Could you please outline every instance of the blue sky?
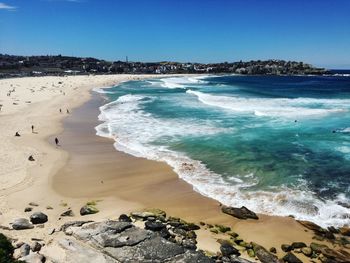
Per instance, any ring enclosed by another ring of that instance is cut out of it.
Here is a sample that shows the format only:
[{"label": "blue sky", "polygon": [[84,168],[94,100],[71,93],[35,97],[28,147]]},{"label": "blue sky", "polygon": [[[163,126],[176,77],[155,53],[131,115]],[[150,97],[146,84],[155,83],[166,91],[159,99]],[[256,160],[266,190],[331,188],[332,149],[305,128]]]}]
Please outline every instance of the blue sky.
[{"label": "blue sky", "polygon": [[303,61],[330,68],[350,68],[350,0],[172,0],[0,0],[0,53],[27,55],[48,54],[59,54],[79,56],[90,56],[110,60],[125,59],[125,55],[134,61],[158,61],[165,60],[178,61],[215,62],[273,58]]}]

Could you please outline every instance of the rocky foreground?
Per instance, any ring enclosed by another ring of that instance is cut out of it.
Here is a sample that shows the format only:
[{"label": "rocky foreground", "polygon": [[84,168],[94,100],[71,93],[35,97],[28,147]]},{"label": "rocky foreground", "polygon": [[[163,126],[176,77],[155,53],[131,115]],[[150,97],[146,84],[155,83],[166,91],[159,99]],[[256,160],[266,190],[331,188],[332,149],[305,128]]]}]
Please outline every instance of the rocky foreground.
[{"label": "rocky foreground", "polygon": [[[303,262],[299,254],[310,259],[306,262],[343,263],[350,262],[350,256],[348,252],[349,240],[345,237],[350,235],[349,228],[334,229],[334,228],[324,229],[310,222],[299,221],[307,229],[315,232],[315,241],[308,245],[303,242],[295,242],[291,244],[282,244],[280,249],[285,253],[281,259],[277,257],[276,248],[267,249],[255,243],[245,241],[228,227],[220,225],[211,225],[203,222],[199,224],[189,223],[179,218],[167,217],[164,211],[157,209],[153,209],[131,213],[127,215],[123,214],[116,220],[109,220],[101,222],[85,221],[70,221],[63,224],[60,228],[51,230],[52,239],[46,243],[42,240],[33,238],[30,244],[15,240],[8,240],[4,235],[0,234],[0,263],[23,262],[35,263],[44,262],[102,262],[218,262],[247,263],[251,262],[276,263],[280,262],[295,263]],[[1,228],[10,231],[17,231],[42,227],[49,219],[44,213],[35,212],[28,219],[24,218],[15,219],[10,228],[2,226]],[[197,249],[197,236],[196,231],[200,229],[209,231],[214,235],[218,235],[217,241],[220,245],[220,252],[215,254]],[[230,215],[244,220],[249,219],[258,220],[258,215],[244,207],[240,208],[227,207],[223,206],[222,211]],[[80,211],[81,215],[92,214],[99,211],[84,206]],[[333,244],[332,248],[324,244],[325,240]],[[62,216],[71,216],[70,213],[63,213]]]}]

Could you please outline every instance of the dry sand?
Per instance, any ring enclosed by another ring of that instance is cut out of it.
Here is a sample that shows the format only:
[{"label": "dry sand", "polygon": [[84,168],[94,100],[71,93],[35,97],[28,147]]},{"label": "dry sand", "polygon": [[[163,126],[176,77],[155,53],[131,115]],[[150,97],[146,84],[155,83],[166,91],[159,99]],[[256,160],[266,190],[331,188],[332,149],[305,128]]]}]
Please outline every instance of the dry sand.
[{"label": "dry sand", "polygon": [[[238,220],[221,213],[219,203],[195,192],[192,187],[180,179],[167,164],[133,157],[115,150],[112,140],[96,136],[94,128],[97,124],[98,108],[103,102],[99,95],[95,95],[91,98],[91,89],[95,87],[111,86],[121,82],[134,79],[147,78],[152,76],[110,75],[104,76],[47,77],[10,79],[0,80],[0,102],[3,106],[0,115],[0,153],[0,225],[7,226],[15,218],[29,216],[23,211],[30,201],[41,205],[33,210],[48,213],[49,220],[44,229],[37,228],[25,231],[4,231],[9,235],[23,240],[34,236],[48,241],[53,237],[48,235],[48,229],[56,228],[64,222],[66,218],[59,219],[59,215],[70,207],[76,214],[75,219],[79,219],[79,208],[88,201],[98,200],[99,214],[83,217],[95,220],[115,218],[120,214],[134,210],[153,207],[165,210],[169,215],[178,216],[188,221],[224,224],[231,227],[246,241],[254,241],[268,248],[274,246],[279,250],[280,244],[298,241],[311,242],[313,234],[305,229],[292,218],[260,215],[259,221]],[[217,251],[219,246],[216,240],[218,236],[207,231],[202,230],[198,232],[199,247],[211,251]],[[52,140],[56,136],[60,138],[61,146],[55,147]],[[28,162],[28,155],[33,155],[35,162]],[[18,130],[22,137],[13,137]],[[31,133],[31,125],[35,126],[35,133]],[[8,91],[15,89],[8,97]],[[70,114],[66,114],[66,109],[70,109]],[[55,209],[46,209],[47,205]],[[59,112],[60,107],[64,113]]]}]

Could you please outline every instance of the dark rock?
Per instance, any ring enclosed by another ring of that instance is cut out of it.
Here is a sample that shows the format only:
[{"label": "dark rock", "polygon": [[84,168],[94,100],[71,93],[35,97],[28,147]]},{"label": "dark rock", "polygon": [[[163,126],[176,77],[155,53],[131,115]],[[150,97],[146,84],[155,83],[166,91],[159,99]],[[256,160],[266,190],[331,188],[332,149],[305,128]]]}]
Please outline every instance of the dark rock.
[{"label": "dark rock", "polygon": [[276,248],[275,247],[271,247],[269,250],[270,252],[276,254],[277,252]]},{"label": "dark rock", "polygon": [[341,227],[339,230],[340,234],[344,236],[350,236],[350,227]]},{"label": "dark rock", "polygon": [[70,209],[66,211],[61,214],[60,216],[65,217],[74,217],[74,212]]},{"label": "dark rock", "polygon": [[269,252],[263,247],[255,243],[253,243],[253,247],[256,257],[263,263],[279,263],[278,257]]},{"label": "dark rock", "polygon": [[[170,259],[165,262],[170,263],[176,263],[180,262],[185,263],[190,263],[194,262],[201,263],[214,263],[214,260],[210,259],[209,257],[205,256],[203,252],[199,251],[193,251],[189,250],[182,254],[181,254]],[[250,263],[248,262],[240,262],[237,261],[233,263]]]},{"label": "dark rock", "polygon": [[32,207],[26,207],[24,210],[24,212],[31,212],[32,211]]},{"label": "dark rock", "polygon": [[350,262],[350,253],[347,252],[343,250],[342,251],[338,251],[328,248],[322,248],[321,251],[324,256],[328,259],[335,260],[335,262],[345,263]]},{"label": "dark rock", "polygon": [[87,205],[83,206],[80,210],[80,215],[82,216],[86,215],[95,214],[99,212],[99,211],[95,206],[91,205]]},{"label": "dark rock", "polygon": [[340,231],[334,227],[332,226],[330,227],[328,227],[328,231],[334,234],[338,234]]},{"label": "dark rock", "polygon": [[324,237],[328,239],[335,239],[335,237],[333,233],[325,229],[314,223],[309,221],[297,220],[297,221],[305,227],[313,231],[316,235]]},{"label": "dark rock", "polygon": [[198,249],[197,248],[195,240],[191,239],[184,239],[182,242],[182,246],[187,249],[194,250]]},{"label": "dark rock", "polygon": [[308,246],[303,242],[293,242],[291,245],[292,248],[295,249],[306,247]]},{"label": "dark rock", "polygon": [[328,246],[326,246],[326,245],[313,242],[310,245],[310,247],[312,250],[313,251],[316,253],[322,253],[322,249],[328,248]]},{"label": "dark rock", "polygon": [[281,247],[282,251],[287,252],[288,252],[294,249],[293,248],[291,245],[286,244],[282,244]]},{"label": "dark rock", "polygon": [[222,242],[221,247],[220,245],[220,250],[223,256],[227,256],[228,257],[232,255],[240,256],[240,252],[235,248],[228,242]]},{"label": "dark rock", "polygon": [[145,229],[147,229],[153,231],[161,231],[163,229],[167,227],[162,223],[160,222],[150,221],[146,221],[145,224]]},{"label": "dark rock", "polygon": [[29,229],[33,229],[34,227],[27,219],[23,218],[18,218],[20,219],[16,219],[12,224],[12,228],[16,230],[22,230]]},{"label": "dark rock", "polygon": [[190,232],[189,230],[186,234],[186,238],[192,239],[196,239],[197,238],[197,234],[192,230]]},{"label": "dark rock", "polygon": [[222,212],[230,215],[237,218],[242,219],[255,219],[255,220],[259,219],[257,215],[253,212],[251,211],[247,208],[243,206],[240,208],[230,207],[226,206],[222,206],[221,208]]},{"label": "dark rock", "polygon": [[283,261],[287,263],[304,263],[301,260],[296,257],[293,253],[290,252],[288,253],[283,257]]},{"label": "dark rock", "polygon": [[42,246],[39,242],[35,242],[31,245],[31,249],[33,252],[37,252],[41,250]]},{"label": "dark rock", "polygon": [[33,213],[30,217],[30,221],[34,224],[42,224],[47,222],[48,220],[48,219],[47,215],[41,212],[37,212]]},{"label": "dark rock", "polygon": [[125,214],[121,214],[118,219],[119,221],[124,222],[132,222],[131,218]]},{"label": "dark rock", "polygon": [[31,206],[38,207],[40,205],[34,202],[30,202],[29,205]]},{"label": "dark rock", "polygon": [[159,235],[164,238],[167,239],[171,237],[171,235],[167,229],[165,228],[163,229],[160,231],[159,230]]},{"label": "dark rock", "polygon": [[327,231],[324,233],[324,237],[328,239],[334,240],[335,239],[335,235],[329,231]]}]

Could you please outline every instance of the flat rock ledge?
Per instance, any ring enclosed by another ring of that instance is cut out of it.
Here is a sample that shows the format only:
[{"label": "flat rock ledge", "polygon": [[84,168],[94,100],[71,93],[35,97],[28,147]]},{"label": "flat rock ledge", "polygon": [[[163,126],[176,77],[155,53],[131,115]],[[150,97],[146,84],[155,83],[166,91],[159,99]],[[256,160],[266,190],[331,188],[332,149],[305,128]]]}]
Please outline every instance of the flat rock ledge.
[{"label": "flat rock ledge", "polygon": [[251,262],[233,255],[225,258],[210,257],[205,255],[203,251],[193,249],[189,249],[185,246],[174,242],[162,236],[161,232],[137,227],[130,222],[108,220],[103,222],[86,222],[80,221],[67,223],[60,228],[64,234],[60,239],[56,239],[50,244],[44,247],[41,252],[49,262],[70,262],[79,263],[94,262],[98,263],[127,262],[185,262],[198,262],[202,263],[211,262],[224,262],[247,263]]}]

